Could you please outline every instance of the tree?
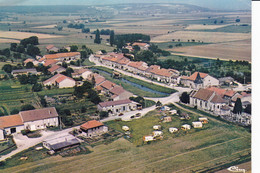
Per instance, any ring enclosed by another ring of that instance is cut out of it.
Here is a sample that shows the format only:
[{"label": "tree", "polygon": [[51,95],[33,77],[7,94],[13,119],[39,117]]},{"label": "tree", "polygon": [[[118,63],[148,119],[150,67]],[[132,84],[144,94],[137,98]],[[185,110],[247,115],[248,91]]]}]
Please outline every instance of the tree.
[{"label": "tree", "polygon": [[236,23],[240,22],[240,19],[236,19],[235,22],[238,22]]},{"label": "tree", "polygon": [[62,31],[63,27],[61,26],[59,26],[57,27],[58,31]]},{"label": "tree", "polygon": [[99,114],[101,119],[104,118],[108,117],[109,113],[106,111],[101,111],[100,114]]},{"label": "tree", "polygon": [[6,64],[2,67],[2,71],[3,70],[7,73],[11,73],[13,68],[12,65],[8,64]]},{"label": "tree", "polygon": [[241,114],[243,109],[242,107],[242,103],[240,98],[237,98],[236,103],[235,101],[235,105],[233,111],[234,114]]},{"label": "tree", "polygon": [[111,29],[110,36],[110,40],[109,38],[110,42],[110,45],[113,46],[115,41],[114,31],[112,30]]},{"label": "tree", "polygon": [[162,106],[162,103],[159,101],[156,102],[156,107],[158,107]]},{"label": "tree", "polygon": [[33,37],[26,38],[20,41],[20,44],[24,46],[25,47],[30,44],[33,45],[38,45],[39,44],[38,39],[38,37],[36,36],[31,36]]},{"label": "tree", "polygon": [[249,104],[249,106],[248,104],[244,110],[245,113],[251,114],[251,104]]},{"label": "tree", "polygon": [[32,110],[36,109],[35,108],[35,107],[29,104],[25,104],[27,105],[23,105],[21,108],[21,111]]},{"label": "tree", "polygon": [[25,47],[23,45],[19,45],[16,50],[16,51],[20,53],[24,53],[25,51]]},{"label": "tree", "polygon": [[35,83],[32,87],[32,91],[34,92],[38,92],[42,90],[42,85],[39,83]]},{"label": "tree", "polygon": [[84,105],[82,108],[81,106],[81,113],[85,113],[87,109],[86,108]]},{"label": "tree", "polygon": [[11,43],[10,46],[10,50],[12,51],[16,51],[17,47],[17,43]]},{"label": "tree", "polygon": [[98,29],[96,31],[95,40],[94,38],[94,43],[99,44],[101,43],[100,33]]},{"label": "tree", "polygon": [[10,113],[12,115],[20,113],[19,112],[19,110],[17,109],[13,109]]},{"label": "tree", "polygon": [[39,48],[31,44],[30,43],[27,47],[27,51],[26,51],[28,55],[35,57],[36,55],[40,55],[40,51]]},{"label": "tree", "polygon": [[32,62],[28,62],[26,65],[26,69],[29,69],[34,67],[34,64]]},{"label": "tree", "polygon": [[190,103],[190,98],[187,92],[183,92],[180,97],[180,101],[186,104]]},{"label": "tree", "polygon": [[78,46],[74,45],[70,46],[71,50],[69,51],[73,52],[76,52],[78,50]]},{"label": "tree", "polygon": [[16,59],[21,59],[21,53],[13,53],[13,57]]},{"label": "tree", "polygon": [[134,51],[140,51],[141,50],[139,46],[138,45],[134,45],[133,47]]}]

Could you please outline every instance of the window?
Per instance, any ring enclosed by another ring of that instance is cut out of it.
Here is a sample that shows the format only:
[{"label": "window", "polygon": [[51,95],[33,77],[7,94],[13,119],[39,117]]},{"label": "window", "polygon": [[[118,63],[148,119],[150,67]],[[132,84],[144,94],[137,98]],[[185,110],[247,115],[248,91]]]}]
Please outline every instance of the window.
[{"label": "window", "polygon": [[11,128],[10,131],[11,129],[11,133],[16,133],[16,128]]}]

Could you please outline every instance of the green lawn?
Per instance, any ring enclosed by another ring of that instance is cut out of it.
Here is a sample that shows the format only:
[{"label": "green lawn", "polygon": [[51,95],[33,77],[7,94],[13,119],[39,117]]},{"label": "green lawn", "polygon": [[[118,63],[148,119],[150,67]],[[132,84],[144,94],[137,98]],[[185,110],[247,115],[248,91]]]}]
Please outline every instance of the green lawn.
[{"label": "green lawn", "polygon": [[220,32],[235,33],[251,33],[251,25],[244,25],[236,24],[238,25],[233,25],[225,26],[220,28],[214,29],[199,30],[195,30],[195,31],[210,32]]}]

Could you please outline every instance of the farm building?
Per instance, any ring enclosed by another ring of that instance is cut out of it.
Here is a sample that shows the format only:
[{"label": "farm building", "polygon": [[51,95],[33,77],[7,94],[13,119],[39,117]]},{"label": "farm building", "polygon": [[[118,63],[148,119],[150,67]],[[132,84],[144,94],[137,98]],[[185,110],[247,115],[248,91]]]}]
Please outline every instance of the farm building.
[{"label": "farm building", "polygon": [[202,118],[198,118],[200,119],[198,120],[204,124],[208,123],[208,118],[204,117],[200,117]]},{"label": "farm building", "polygon": [[19,114],[7,116],[0,117],[0,140],[4,139],[6,135],[10,135],[12,134],[19,133],[23,130],[27,129],[32,131],[40,129],[44,129],[49,126],[58,126],[59,124],[58,118],[58,114],[55,108],[53,107],[49,107],[51,108],[46,108],[19,112]]},{"label": "farm building", "polygon": [[173,133],[178,131],[178,128],[170,127],[169,130],[170,133]]},{"label": "farm building", "polygon": [[190,130],[191,128],[191,126],[187,124],[185,124],[181,126],[181,129],[187,131],[185,130]]},{"label": "farm building", "polygon": [[63,67],[55,64],[53,65],[52,66],[52,67],[47,70],[52,74],[59,73],[61,73],[67,70]]},{"label": "farm building", "polygon": [[49,150],[51,150],[55,151],[55,152],[63,149],[66,148],[78,145],[80,145],[80,141],[75,137],[72,135],[67,135],[63,136],[51,139],[46,139],[48,140],[43,141],[43,146]]},{"label": "farm building", "polygon": [[76,81],[73,79],[64,75],[60,74],[56,74],[56,75],[45,81],[43,83],[44,86],[57,86],[59,88],[70,88],[75,86],[76,85]]},{"label": "farm building", "polygon": [[81,125],[80,128],[82,130],[83,136],[89,137],[98,136],[103,134],[107,132],[108,132],[108,127],[104,125],[104,124],[100,122],[95,120],[90,120],[92,121],[89,121]]},{"label": "farm building", "polygon": [[38,74],[37,70],[34,68],[30,69],[24,69],[14,70],[10,73],[15,77],[19,75],[30,75],[28,74],[37,75]]},{"label": "farm building", "polygon": [[53,51],[54,52],[58,52],[59,50],[59,48],[58,48],[53,45],[50,45],[46,46],[47,53],[48,52]]},{"label": "farm building", "polygon": [[143,136],[143,141],[146,142],[153,141],[154,139],[154,137],[152,136]]},{"label": "farm building", "polygon": [[72,72],[72,77],[74,78],[78,78],[82,77],[84,79],[88,79],[89,77],[92,73],[93,72],[87,69],[76,69],[75,69],[73,74]]},{"label": "farm building", "polygon": [[192,126],[195,128],[202,128],[203,125],[202,122],[192,122]]},{"label": "farm building", "polygon": [[114,115],[125,112],[132,111],[136,110],[139,103],[132,101],[128,99],[123,100],[113,101],[103,102],[99,103],[98,108],[99,111],[107,111]]},{"label": "farm building", "polygon": [[44,55],[43,58],[45,58],[47,60],[57,60],[55,61],[70,63],[71,61],[75,61],[80,59],[80,52],[70,52],[66,53],[62,53],[52,54]]}]

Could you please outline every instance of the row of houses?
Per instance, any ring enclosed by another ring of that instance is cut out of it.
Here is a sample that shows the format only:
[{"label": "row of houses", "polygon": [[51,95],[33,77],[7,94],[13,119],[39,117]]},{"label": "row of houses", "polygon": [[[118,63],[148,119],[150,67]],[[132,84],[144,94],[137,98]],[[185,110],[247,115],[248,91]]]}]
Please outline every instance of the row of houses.
[{"label": "row of houses", "polygon": [[160,68],[160,66],[154,65],[150,66],[146,63],[142,61],[131,61],[121,53],[117,53],[111,52],[113,53],[108,53],[105,55],[94,55],[93,58],[101,63],[105,65],[123,70],[128,71],[135,74],[147,77],[152,79],[156,79],[156,80],[161,82],[172,83],[177,82],[177,78],[180,74],[178,70],[172,69],[168,69]]},{"label": "row of houses", "polygon": [[10,135],[15,133],[19,133],[23,130],[27,129],[32,131],[42,129],[44,129],[51,126],[57,126],[59,125],[58,114],[55,108],[56,107],[48,107],[50,108],[37,109],[35,110],[21,111],[17,114],[8,116],[4,116],[0,117],[0,140],[6,139],[4,138],[8,135]]}]

